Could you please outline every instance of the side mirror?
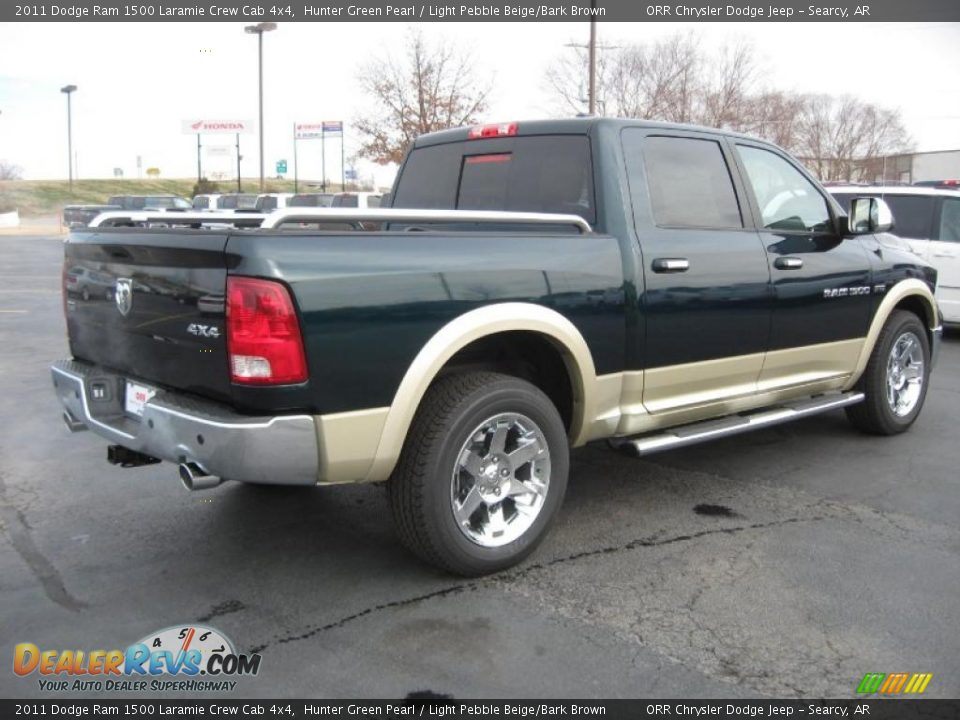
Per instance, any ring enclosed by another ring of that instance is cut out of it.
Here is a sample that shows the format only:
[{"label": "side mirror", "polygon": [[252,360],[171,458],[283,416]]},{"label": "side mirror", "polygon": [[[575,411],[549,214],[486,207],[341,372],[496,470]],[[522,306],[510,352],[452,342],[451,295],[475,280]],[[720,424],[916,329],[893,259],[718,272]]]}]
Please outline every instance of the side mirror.
[{"label": "side mirror", "polygon": [[892,211],[884,200],[871,197],[860,197],[851,200],[848,216],[848,230],[850,234],[857,235],[889,232],[894,226],[894,219]]}]

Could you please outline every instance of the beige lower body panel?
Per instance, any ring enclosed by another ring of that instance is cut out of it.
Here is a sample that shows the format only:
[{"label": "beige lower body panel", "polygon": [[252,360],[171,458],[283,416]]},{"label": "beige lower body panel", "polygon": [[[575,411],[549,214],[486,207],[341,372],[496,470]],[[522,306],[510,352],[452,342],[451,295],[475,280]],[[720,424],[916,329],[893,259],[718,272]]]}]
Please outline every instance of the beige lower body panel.
[{"label": "beige lower body panel", "polygon": [[328,484],[362,481],[367,477],[376,454],[390,408],[384,407],[358,411],[316,416],[316,423],[319,454],[319,483]]},{"label": "beige lower body panel", "polygon": [[865,339],[859,338],[790,349],[659,368],[606,375],[597,378],[598,396],[602,411],[590,426],[590,440],[629,436],[755,409],[815,394],[843,389],[856,367]]},{"label": "beige lower body panel", "polygon": [[[630,436],[759,408],[801,397],[842,389],[855,370],[865,338],[844,341],[640,371],[629,371],[596,377],[593,385],[594,409],[584,440]],[[381,407],[359,411],[317,416],[316,423],[320,453],[320,483],[327,484],[385,480],[388,475],[377,470],[374,464],[391,408]]]}]

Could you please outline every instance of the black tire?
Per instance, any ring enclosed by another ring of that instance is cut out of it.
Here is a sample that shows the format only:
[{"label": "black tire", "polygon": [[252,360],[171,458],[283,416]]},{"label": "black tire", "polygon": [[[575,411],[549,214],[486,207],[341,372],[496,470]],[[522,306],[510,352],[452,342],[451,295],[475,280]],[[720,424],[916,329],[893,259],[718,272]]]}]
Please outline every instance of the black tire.
[{"label": "black tire", "polygon": [[[897,310],[892,313],[881,331],[862,377],[855,388],[865,394],[865,401],[846,408],[847,417],[856,428],[869,434],[890,436],[904,432],[915,422],[923,406],[929,384],[930,364],[930,348],[926,329],[922,321],[914,314],[907,311]],[[888,361],[895,343],[907,333],[912,333],[919,342],[923,360],[922,378],[918,399],[910,412],[901,415],[894,412],[887,398]]]},{"label": "black tire", "polygon": [[[530,554],[542,540],[556,515],[565,493],[569,466],[569,446],[563,421],[551,400],[535,386],[516,377],[490,372],[469,372],[450,375],[437,380],[427,392],[414,418],[397,466],[388,483],[388,494],[397,531],[404,545],[424,561],[452,573],[469,577],[485,575],[514,565]],[[520,414],[535,424],[545,441],[549,455],[549,483],[536,518],[524,532],[512,542],[496,547],[485,547],[470,539],[458,524],[451,501],[454,470],[460,467],[459,460],[465,444],[477,437],[478,426],[501,413]]]}]

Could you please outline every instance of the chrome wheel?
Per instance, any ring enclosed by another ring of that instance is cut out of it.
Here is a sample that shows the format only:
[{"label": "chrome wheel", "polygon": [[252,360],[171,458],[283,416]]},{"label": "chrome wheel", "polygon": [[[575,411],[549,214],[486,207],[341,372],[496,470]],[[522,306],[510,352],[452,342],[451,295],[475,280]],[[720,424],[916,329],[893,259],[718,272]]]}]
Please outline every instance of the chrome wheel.
[{"label": "chrome wheel", "polygon": [[459,452],[451,480],[451,507],[458,527],[469,540],[484,547],[500,547],[515,541],[531,528],[543,508],[550,482],[550,452],[544,433],[529,417],[515,413],[501,413],[485,420],[471,433]]},{"label": "chrome wheel", "polygon": [[900,335],[893,344],[887,361],[886,374],[886,390],[887,402],[892,412],[899,417],[907,416],[915,409],[922,395],[924,376],[924,353],[920,340],[913,331],[907,331]]}]

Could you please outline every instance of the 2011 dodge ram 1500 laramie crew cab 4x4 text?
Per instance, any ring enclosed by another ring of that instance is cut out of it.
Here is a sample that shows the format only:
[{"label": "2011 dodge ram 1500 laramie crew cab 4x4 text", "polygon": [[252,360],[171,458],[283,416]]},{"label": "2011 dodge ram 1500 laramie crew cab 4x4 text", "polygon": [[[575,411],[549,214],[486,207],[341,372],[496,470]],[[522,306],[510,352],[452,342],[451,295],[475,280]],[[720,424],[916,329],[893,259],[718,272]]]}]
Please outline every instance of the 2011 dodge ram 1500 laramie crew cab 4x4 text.
[{"label": "2011 dodge ram 1500 laramie crew cab 4x4 text", "polygon": [[795,160],[771,144],[738,134],[642,121],[587,118],[492,125],[443,131],[418,138],[398,173],[389,209],[285,209],[255,220],[258,229],[176,227],[200,221],[186,215],[166,228],[94,227],[72,233],[65,244],[65,267],[110,276],[114,291],[82,297],[65,286],[64,305],[72,358],[53,365],[53,380],[71,430],[88,428],[111,441],[108,458],[127,467],[165,460],[177,463],[188,488],[209,487],[225,479],[254,483],[328,484],[386,481],[399,537],[421,558],[458,574],[477,575],[507,567],[529,554],[544,536],[565,494],[570,449],[601,438],[640,456],[844,406],[855,427],[885,436],[907,430],[921,411],[941,332],[933,268],[883,238],[893,222],[882,199],[853,199],[846,213]]}]

